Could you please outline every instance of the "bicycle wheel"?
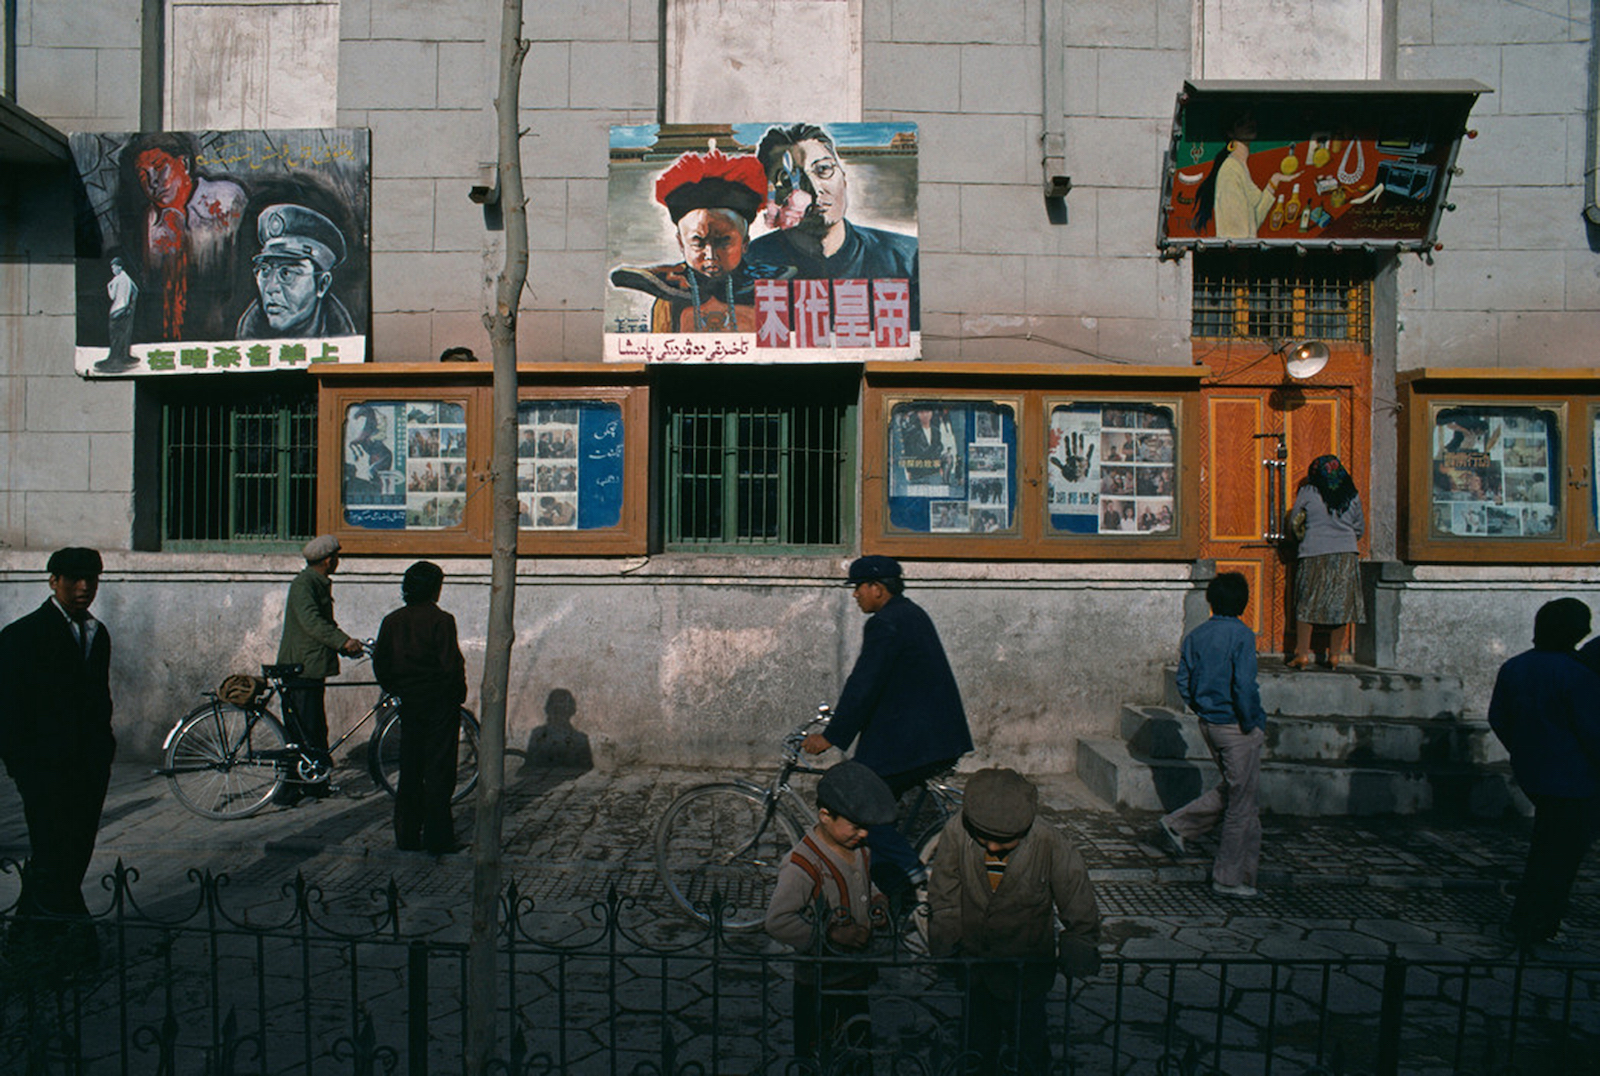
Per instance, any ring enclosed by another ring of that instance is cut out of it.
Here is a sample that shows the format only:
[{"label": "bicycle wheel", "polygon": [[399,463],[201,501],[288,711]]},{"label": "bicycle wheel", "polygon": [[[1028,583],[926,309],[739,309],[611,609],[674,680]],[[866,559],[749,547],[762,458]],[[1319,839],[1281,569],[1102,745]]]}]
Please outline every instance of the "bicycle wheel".
[{"label": "bicycle wheel", "polygon": [[175,797],[187,808],[203,817],[226,820],[248,817],[265,808],[284,781],[283,763],[287,741],[279,721],[267,711],[249,712],[231,704],[219,701],[202,705],[185,717],[166,749],[163,768]]},{"label": "bicycle wheel", "polygon": [[[368,745],[368,767],[374,782],[391,796],[397,793],[399,776],[401,732],[398,706],[391,704],[376,716],[377,727]],[[459,711],[460,731],[458,738],[456,785],[451,802],[459,802],[471,793],[478,780],[479,724],[472,712],[462,706]]]},{"label": "bicycle wheel", "polygon": [[800,834],[780,803],[767,804],[765,791],[736,784],[714,784],[691,788],[672,802],[658,825],[655,843],[657,870],[669,895],[681,909],[703,922],[710,922],[713,895],[721,895],[723,927],[738,932],[761,926],[781,859],[799,842]]},{"label": "bicycle wheel", "polygon": [[[928,886],[929,878],[925,875],[914,888],[914,904],[909,916],[911,929],[904,938],[904,943],[909,953],[924,955],[929,952],[928,936],[929,922]],[[929,827],[913,844],[924,871],[931,871],[932,863],[938,847],[945,823],[941,820]]]}]

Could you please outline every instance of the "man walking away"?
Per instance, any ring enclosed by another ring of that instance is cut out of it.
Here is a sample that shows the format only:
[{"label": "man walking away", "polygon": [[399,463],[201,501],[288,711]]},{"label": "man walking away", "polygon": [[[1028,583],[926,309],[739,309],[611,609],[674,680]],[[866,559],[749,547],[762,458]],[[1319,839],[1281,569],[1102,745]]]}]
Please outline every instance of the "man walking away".
[{"label": "man walking away", "polygon": [[[1536,809],[1525,869],[1508,924],[1508,932],[1519,947],[1527,948],[1556,938],[1580,863],[1600,828],[1600,677],[1574,653],[1574,646],[1590,633],[1590,607],[1575,598],[1561,598],[1544,604],[1535,614],[1533,648],[1507,660],[1497,674],[1488,713],[1490,725],[1508,750],[1515,778]],[[1597,648],[1592,644],[1583,653],[1594,657]]]},{"label": "man walking away", "polygon": [[418,561],[405,571],[401,588],[404,607],[384,617],[373,652],[373,670],[382,688],[400,697],[401,743],[400,769],[394,816],[397,848],[447,854],[456,851],[450,805],[456,783],[460,707],[466,698],[467,688],[455,619],[437,606],[444,575],[432,561]]}]

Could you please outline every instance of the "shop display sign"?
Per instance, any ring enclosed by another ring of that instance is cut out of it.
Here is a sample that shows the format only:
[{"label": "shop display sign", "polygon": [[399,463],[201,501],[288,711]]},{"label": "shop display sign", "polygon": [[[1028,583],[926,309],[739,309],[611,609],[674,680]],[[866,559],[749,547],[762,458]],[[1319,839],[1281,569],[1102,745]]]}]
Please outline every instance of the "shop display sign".
[{"label": "shop display sign", "polygon": [[[1320,91],[1313,82],[1288,91],[1250,84],[1187,84],[1179,99],[1177,118],[1165,164],[1159,242],[1164,248],[1284,246],[1427,250],[1434,245],[1468,111],[1476,97],[1475,83],[1423,84],[1338,84]],[[1430,90],[1405,89],[1409,85],[1431,86]]]}]

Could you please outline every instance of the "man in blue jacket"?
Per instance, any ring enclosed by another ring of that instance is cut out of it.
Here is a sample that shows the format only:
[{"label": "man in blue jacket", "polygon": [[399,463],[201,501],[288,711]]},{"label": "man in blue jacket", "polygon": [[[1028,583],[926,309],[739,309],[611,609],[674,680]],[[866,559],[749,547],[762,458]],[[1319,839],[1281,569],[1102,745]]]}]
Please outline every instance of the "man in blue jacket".
[{"label": "man in blue jacket", "polygon": [[[858,557],[850,566],[847,581],[862,612],[868,615],[861,652],[845,684],[826,731],[809,735],[803,747],[815,755],[832,747],[847,748],[859,737],[854,759],[881,776],[896,799],[931,776],[950,767],[974,746],[956,681],[932,621],[920,607],[904,596],[905,584],[899,562],[883,555]],[[893,824],[869,827],[867,843],[874,857],[873,880],[885,894],[896,900],[925,875],[913,848]]]},{"label": "man in blue jacket", "polygon": [[1262,835],[1258,802],[1260,770],[1266,720],[1259,697],[1255,634],[1240,618],[1248,606],[1249,584],[1240,572],[1223,572],[1207,585],[1206,597],[1213,616],[1187,634],[1181,643],[1176,685],[1181,698],[1200,719],[1200,728],[1221,775],[1221,783],[1159,820],[1159,831],[1171,852],[1184,854],[1187,842],[1221,825],[1221,838],[1212,869],[1212,890],[1225,896],[1254,897]]},{"label": "man in blue jacket", "polygon": [[1600,825],[1600,678],[1573,650],[1590,631],[1591,611],[1576,598],[1560,598],[1542,605],[1535,616],[1533,648],[1504,662],[1497,676],[1488,712],[1491,727],[1508,750],[1516,780],[1536,808],[1526,866],[1510,917],[1509,933],[1521,948],[1556,937],[1579,866]]}]

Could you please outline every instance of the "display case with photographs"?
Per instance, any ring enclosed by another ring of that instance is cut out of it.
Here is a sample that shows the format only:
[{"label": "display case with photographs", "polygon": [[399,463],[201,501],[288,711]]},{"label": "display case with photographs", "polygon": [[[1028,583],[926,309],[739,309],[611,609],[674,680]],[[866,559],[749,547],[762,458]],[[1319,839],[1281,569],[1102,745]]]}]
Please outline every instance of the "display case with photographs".
[{"label": "display case with photographs", "polygon": [[1189,559],[1197,554],[1196,528],[1183,526],[1181,508],[1194,471],[1182,429],[1204,369],[1155,367],[1138,370],[998,366],[983,372],[922,363],[919,370],[870,366],[863,402],[863,550],[891,555],[1007,559]]},{"label": "display case with photographs", "polygon": [[1551,468],[1562,460],[1560,408],[1510,405],[1433,406],[1432,411],[1431,480],[1429,524],[1431,536],[1470,539],[1548,539],[1562,531],[1561,483],[1551,481]]},{"label": "display case with photographs", "polygon": [[517,480],[520,528],[527,530],[591,530],[617,527],[622,515],[626,437],[621,402],[561,398],[557,400],[524,400],[519,402]]},{"label": "display case with photographs", "polygon": [[[320,374],[319,473],[340,475],[336,488],[319,487],[319,530],[335,533],[349,552],[487,553],[492,535],[490,365],[367,366]],[[521,367],[517,417],[516,488],[521,553],[559,554],[643,553],[646,545],[644,432],[648,422],[648,391],[636,368],[563,364],[558,367]]]},{"label": "display case with photographs", "polygon": [[1403,431],[1400,508],[1405,559],[1426,562],[1575,562],[1592,560],[1600,539],[1593,479],[1600,452],[1600,376],[1585,370],[1425,369],[1403,372],[1398,379]]},{"label": "display case with photographs", "polygon": [[1178,482],[1176,406],[1119,401],[1055,403],[1049,409],[1047,432],[1047,511],[1049,532],[1059,534],[1113,536],[1119,538],[1172,535],[1176,528],[1176,502]]},{"label": "display case with photographs", "polygon": [[892,403],[886,432],[889,464],[889,513],[891,529],[926,534],[994,534],[1014,531],[1016,506],[1016,405],[1014,401],[945,399],[931,397]]},{"label": "display case with photographs", "polygon": [[451,530],[464,526],[467,489],[467,405],[465,399],[358,399],[343,403],[341,487],[342,520],[347,526],[368,530]]}]

